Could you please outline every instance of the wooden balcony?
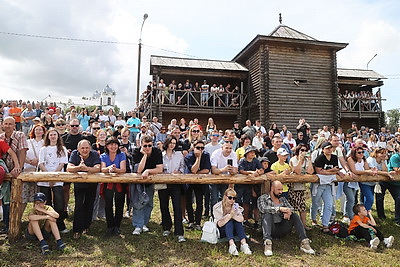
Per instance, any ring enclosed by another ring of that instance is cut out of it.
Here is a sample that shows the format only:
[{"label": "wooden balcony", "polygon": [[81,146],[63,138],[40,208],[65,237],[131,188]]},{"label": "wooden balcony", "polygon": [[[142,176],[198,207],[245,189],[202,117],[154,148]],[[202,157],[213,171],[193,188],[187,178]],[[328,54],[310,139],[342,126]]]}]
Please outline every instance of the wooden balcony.
[{"label": "wooden balcony", "polygon": [[341,118],[359,118],[357,119],[366,118],[379,118],[382,113],[382,101],[386,100],[381,98],[376,97],[368,98],[352,98],[348,97],[338,96],[339,100],[339,110]]},{"label": "wooden balcony", "polygon": [[153,95],[147,97],[145,103],[145,115],[150,116],[160,112],[181,112],[195,114],[224,114],[237,115],[241,114],[242,110],[246,105],[247,95],[239,93],[231,93],[205,92],[182,90],[168,90],[168,92],[164,89],[155,89],[152,94]]}]

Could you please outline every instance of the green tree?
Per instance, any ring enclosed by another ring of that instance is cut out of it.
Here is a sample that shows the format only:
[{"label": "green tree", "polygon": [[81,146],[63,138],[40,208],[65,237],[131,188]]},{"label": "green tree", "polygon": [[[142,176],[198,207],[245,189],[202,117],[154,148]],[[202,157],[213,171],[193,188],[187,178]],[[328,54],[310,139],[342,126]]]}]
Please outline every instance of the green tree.
[{"label": "green tree", "polygon": [[398,107],[397,109],[393,109],[389,110],[385,113],[386,117],[387,125],[390,129],[397,129],[398,125],[399,125],[400,117],[400,110]]}]

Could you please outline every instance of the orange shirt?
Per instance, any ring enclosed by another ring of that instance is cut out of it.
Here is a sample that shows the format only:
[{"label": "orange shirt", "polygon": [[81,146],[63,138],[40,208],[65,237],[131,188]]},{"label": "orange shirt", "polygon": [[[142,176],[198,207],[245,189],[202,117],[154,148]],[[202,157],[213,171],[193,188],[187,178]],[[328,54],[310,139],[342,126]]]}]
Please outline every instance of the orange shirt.
[{"label": "orange shirt", "polygon": [[349,226],[348,231],[349,233],[355,228],[360,225],[356,222],[359,221],[360,221],[365,224],[369,224],[368,223],[370,219],[366,216],[365,215],[363,219],[360,219],[362,218],[358,215],[355,215],[351,221]]},{"label": "orange shirt", "polygon": [[[17,107],[13,108],[10,108],[9,110],[9,114],[12,114],[19,113],[23,110],[21,108]],[[15,120],[15,122],[21,122],[21,116],[13,116],[13,117]]]}]

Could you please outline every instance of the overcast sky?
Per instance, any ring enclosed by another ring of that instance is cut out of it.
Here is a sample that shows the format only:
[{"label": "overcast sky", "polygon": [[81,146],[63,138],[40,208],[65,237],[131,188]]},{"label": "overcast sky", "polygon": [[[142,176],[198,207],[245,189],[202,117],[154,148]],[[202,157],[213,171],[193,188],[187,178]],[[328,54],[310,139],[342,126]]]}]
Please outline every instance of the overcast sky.
[{"label": "overcast sky", "polygon": [[0,77],[1,99],[41,100],[49,94],[53,96],[91,96],[96,89],[103,89],[108,83],[117,93],[116,104],[125,111],[134,107],[136,92],[137,46],[143,14],[149,13],[143,29],[142,69],[141,82],[143,88],[151,78],[149,74],[149,60],[151,54],[184,57],[194,56],[207,59],[230,60],[258,34],[267,35],[279,25],[278,14],[282,13],[284,24],[320,40],[349,43],[348,47],[338,53],[338,67],[365,69],[368,61],[377,54],[368,67],[388,78],[382,88],[385,109],[399,108],[398,93],[400,82],[400,2],[396,0],[375,1],[371,0],[342,0],[330,1],[318,0],[288,1],[216,0],[189,1],[167,0],[92,0],[88,1],[68,0],[0,0],[0,32],[14,33],[131,43],[131,45],[82,42],[24,37],[5,34],[0,34]]}]

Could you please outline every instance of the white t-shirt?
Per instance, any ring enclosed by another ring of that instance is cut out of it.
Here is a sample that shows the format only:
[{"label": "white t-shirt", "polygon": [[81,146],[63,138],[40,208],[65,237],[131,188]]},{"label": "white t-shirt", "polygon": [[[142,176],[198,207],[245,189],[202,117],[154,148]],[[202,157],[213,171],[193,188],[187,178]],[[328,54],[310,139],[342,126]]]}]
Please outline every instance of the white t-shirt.
[{"label": "white t-shirt", "polygon": [[224,168],[227,164],[228,166],[227,161],[228,159],[232,159],[232,166],[237,168],[238,166],[236,153],[232,151],[231,154],[226,157],[224,156],[222,152],[222,148],[219,148],[212,153],[211,158],[211,166],[213,166],[219,169],[222,168]]},{"label": "white t-shirt", "polygon": [[[27,139],[28,147],[29,148],[26,154],[26,159],[28,160],[32,160],[36,158],[39,158],[40,149],[41,149],[44,143],[44,141],[43,139],[38,142],[37,143],[36,139]],[[33,166],[25,162],[24,165],[24,170],[27,172],[32,171],[36,171],[37,166]]]},{"label": "white t-shirt", "polygon": [[295,139],[291,138],[290,140],[287,138],[286,138],[282,141],[289,146],[291,150],[292,149],[296,147],[296,143]]},{"label": "white t-shirt", "polygon": [[209,153],[211,156],[213,153],[213,152],[220,148],[221,148],[222,145],[219,143],[218,143],[215,145],[214,145],[211,143],[207,144],[205,147],[205,151]]},{"label": "white t-shirt", "polygon": [[107,115],[99,115],[99,120],[101,121],[105,121],[103,122],[108,121],[109,121],[109,116]]},{"label": "white t-shirt", "polygon": [[[61,164],[67,164],[68,162],[68,154],[67,150],[64,146],[63,148],[64,152],[64,155],[58,156],[57,153],[57,147],[55,146],[45,146],[40,149],[39,156],[39,164],[43,163],[44,164],[47,171],[48,172],[55,172],[60,163]],[[38,186],[42,186],[49,187],[49,182],[38,182],[37,184]],[[53,185],[56,186],[62,186],[64,182],[57,182]]]},{"label": "white t-shirt", "polygon": [[121,125],[125,127],[126,125],[126,124],[125,120],[117,120],[116,122],[115,120],[114,127],[115,127],[119,125]]}]

